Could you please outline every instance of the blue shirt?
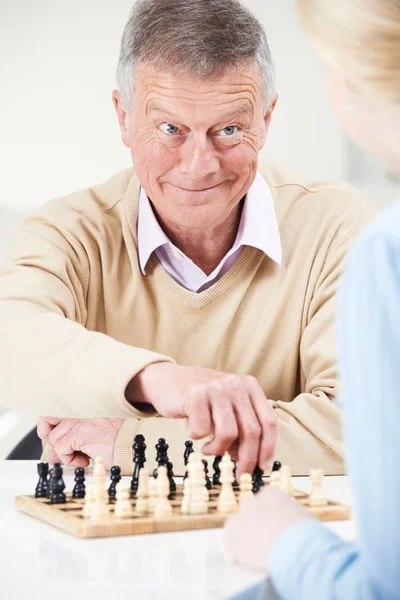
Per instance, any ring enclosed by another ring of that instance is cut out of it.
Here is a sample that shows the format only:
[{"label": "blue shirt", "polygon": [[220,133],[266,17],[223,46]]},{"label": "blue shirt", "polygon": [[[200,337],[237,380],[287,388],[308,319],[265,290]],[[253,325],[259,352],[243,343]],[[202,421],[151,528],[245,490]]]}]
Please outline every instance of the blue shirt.
[{"label": "blue shirt", "polygon": [[307,520],[295,524],[282,535],[273,548],[270,560],[270,572],[273,585],[282,600],[400,600],[400,203],[397,202],[385,211],[369,228],[351,252],[344,270],[339,298],[339,332],[340,340],[339,365],[341,374],[344,428],[350,479],[354,493],[355,513],[358,524],[359,540],[356,545],[343,541],[317,521]]}]

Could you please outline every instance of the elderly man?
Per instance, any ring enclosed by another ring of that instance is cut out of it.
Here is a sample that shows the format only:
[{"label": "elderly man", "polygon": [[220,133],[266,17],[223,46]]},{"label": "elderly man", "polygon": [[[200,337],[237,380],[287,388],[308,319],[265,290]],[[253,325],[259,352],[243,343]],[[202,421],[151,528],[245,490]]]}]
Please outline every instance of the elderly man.
[{"label": "elderly man", "polygon": [[12,408],[30,409],[52,417],[40,419],[39,434],[49,445],[48,459],[77,465],[100,453],[109,467],[113,462],[131,471],[133,436],[140,431],[150,446],[160,437],[167,437],[176,471],[181,472],[184,439],[205,440],[203,452],[216,455],[228,450],[239,459],[239,472],[252,471],[257,464],[267,469],[275,454],[297,473],[305,473],[310,466],[322,466],[329,474],[342,471],[339,413],[333,402],[337,391],[334,332],[335,291],[343,259],[352,241],[369,218],[369,210],[351,189],[330,183],[313,182],[258,162],[277,100],[274,90],[274,71],[265,34],[257,20],[235,0],[138,0],[124,31],[118,71],[119,89],[112,94],[125,146],[130,147],[134,168],[118,174],[102,184],[52,202],[19,226],[0,277],[0,397]]}]

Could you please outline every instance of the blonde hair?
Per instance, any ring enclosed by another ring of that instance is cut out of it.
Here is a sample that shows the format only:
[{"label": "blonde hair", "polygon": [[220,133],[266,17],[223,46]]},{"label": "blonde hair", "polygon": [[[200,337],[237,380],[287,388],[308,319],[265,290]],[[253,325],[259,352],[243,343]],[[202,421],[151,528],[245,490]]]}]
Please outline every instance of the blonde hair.
[{"label": "blonde hair", "polygon": [[400,102],[400,0],[297,0],[302,23],[307,33],[312,39],[346,75],[361,93],[375,96],[390,102]]}]

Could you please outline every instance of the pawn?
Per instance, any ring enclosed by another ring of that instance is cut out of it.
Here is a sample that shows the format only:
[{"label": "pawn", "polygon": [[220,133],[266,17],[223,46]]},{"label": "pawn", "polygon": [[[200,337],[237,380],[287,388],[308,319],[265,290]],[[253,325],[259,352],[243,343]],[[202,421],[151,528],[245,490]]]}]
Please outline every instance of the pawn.
[{"label": "pawn", "polygon": [[85,469],[82,467],[77,467],[75,470],[75,484],[72,493],[72,497],[76,499],[81,499],[85,497]]},{"label": "pawn", "polygon": [[82,516],[86,518],[90,518],[92,515],[94,503],[94,485],[90,484],[86,486],[85,495],[85,501],[82,512]]},{"label": "pawn", "polygon": [[47,493],[49,486],[48,479],[49,467],[48,463],[42,462],[37,464],[37,468],[39,479],[35,491],[35,498],[47,498]]},{"label": "pawn", "polygon": [[270,487],[280,489],[280,480],[281,474],[280,476],[280,471],[273,471],[270,476],[269,481],[269,483]]},{"label": "pawn", "polygon": [[158,476],[156,481],[157,489],[157,499],[155,504],[154,513],[154,519],[162,519],[170,517],[172,514],[172,506],[168,498],[170,485],[168,480],[167,467],[162,465],[158,469]]},{"label": "pawn", "polygon": [[189,457],[190,454],[194,452],[193,445],[193,441],[189,440],[185,442],[185,449],[183,457],[184,459],[184,465],[187,466]]},{"label": "pawn", "polygon": [[243,473],[240,477],[240,485],[239,502],[240,506],[245,499],[253,496],[252,486],[253,486],[251,474],[247,473]]},{"label": "pawn", "polygon": [[208,492],[205,486],[205,475],[204,466],[202,463],[201,455],[195,453],[191,455],[189,462],[189,478],[191,494],[190,495],[190,501],[188,509],[189,514],[204,514],[208,512]]},{"label": "pawn", "polygon": [[110,471],[111,475],[110,480],[111,478],[111,483],[108,489],[108,494],[110,499],[115,498],[116,494],[116,487],[117,483],[121,480],[121,470],[119,466],[112,466]]},{"label": "pawn", "polygon": [[280,461],[274,461],[272,469],[272,472],[276,472],[280,470],[282,466]]},{"label": "pawn", "polygon": [[65,486],[62,475],[63,475],[63,471],[61,465],[58,463],[54,464],[52,476],[50,482],[50,504],[61,504],[66,503],[66,497],[64,492]]},{"label": "pawn", "polygon": [[310,476],[312,483],[312,490],[309,496],[309,504],[314,507],[319,506],[325,506],[329,503],[326,495],[322,487],[322,483],[324,475],[324,470],[320,468],[318,469],[310,469]]},{"label": "pawn", "polygon": [[233,472],[234,466],[231,458],[228,453],[225,453],[221,461],[220,470],[221,468],[221,474],[220,479],[222,486],[221,492],[218,497],[217,508],[218,513],[223,514],[228,514],[236,512],[237,506],[237,502],[232,485],[234,478]]},{"label": "pawn", "polygon": [[127,517],[131,516],[132,510],[130,499],[130,488],[121,481],[116,484],[116,501],[114,509],[114,516],[118,518]]},{"label": "pawn", "polygon": [[173,463],[169,460],[166,465],[167,469],[167,474],[169,482],[170,489],[170,493],[172,493],[176,491],[176,484],[173,478],[174,473],[173,472]]},{"label": "pawn", "polygon": [[202,459],[202,460],[204,467],[205,476],[206,484],[206,488],[207,490],[211,490],[212,486],[211,481],[208,475],[209,471],[208,466],[208,462],[206,459]]},{"label": "pawn", "polygon": [[253,478],[253,492],[255,493],[259,492],[262,487],[264,486],[264,482],[262,478],[263,476],[263,470],[257,465],[254,470],[253,473],[252,480]]},{"label": "pawn", "polygon": [[217,455],[214,460],[213,463],[213,469],[214,471],[212,481],[213,485],[220,485],[220,468],[219,466],[222,459],[222,455]]},{"label": "pawn", "polygon": [[189,513],[189,508],[191,500],[191,486],[189,478],[185,478],[183,484],[183,497],[181,505],[181,511],[184,515]]},{"label": "pawn", "polygon": [[292,485],[291,474],[290,467],[287,465],[283,465],[279,472],[280,474],[280,490],[285,493],[289,495],[293,495],[294,493]]},{"label": "pawn", "polygon": [[234,488],[236,492],[239,488],[240,487],[236,477],[237,465],[236,461],[233,458],[232,461],[234,464],[234,471],[233,469],[234,480],[232,484],[233,488]]},{"label": "pawn", "polygon": [[141,515],[146,514],[149,508],[149,474],[148,469],[144,467],[140,469],[139,474],[138,486],[137,493],[136,512]]},{"label": "pawn", "polygon": [[148,485],[148,491],[149,497],[148,510],[151,514],[152,513],[154,512],[157,499],[157,480],[153,477],[149,478]]}]

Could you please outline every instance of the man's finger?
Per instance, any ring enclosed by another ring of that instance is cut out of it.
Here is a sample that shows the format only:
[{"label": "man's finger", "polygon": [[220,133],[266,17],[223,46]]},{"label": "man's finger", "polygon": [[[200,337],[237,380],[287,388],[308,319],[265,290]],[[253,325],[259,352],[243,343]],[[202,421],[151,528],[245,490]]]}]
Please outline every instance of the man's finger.
[{"label": "man's finger", "polygon": [[75,424],[75,419],[63,419],[50,433],[48,437],[48,443],[53,447],[55,447],[61,439],[65,436],[70,433],[73,428]]},{"label": "man's finger", "polygon": [[258,463],[261,468],[265,470],[269,468],[270,464],[274,457],[276,449],[278,430],[278,420],[274,411],[257,380],[249,376],[246,383],[250,393],[250,398],[255,412],[262,429],[259,450]]},{"label": "man's finger", "polygon": [[209,403],[211,410],[214,434],[214,438],[203,446],[202,451],[205,454],[213,454],[218,455],[222,454],[229,449],[237,438],[239,434],[238,426],[236,420],[229,397],[229,393],[224,389],[214,389],[209,391]]},{"label": "man's finger", "polygon": [[214,432],[213,429],[211,410],[209,403],[208,398],[203,389],[189,392],[187,401],[185,404],[187,407],[187,419],[186,423],[189,437],[194,440],[202,439]]},{"label": "man's finger", "polygon": [[249,395],[244,388],[240,395],[235,395],[233,401],[234,410],[239,428],[239,445],[238,454],[237,477],[244,473],[252,473],[257,465],[259,456],[262,431],[262,427],[255,412]]},{"label": "man's finger", "polygon": [[40,417],[38,423],[37,430],[37,434],[39,438],[46,442],[49,435],[56,425],[60,423],[62,419],[54,417]]}]

